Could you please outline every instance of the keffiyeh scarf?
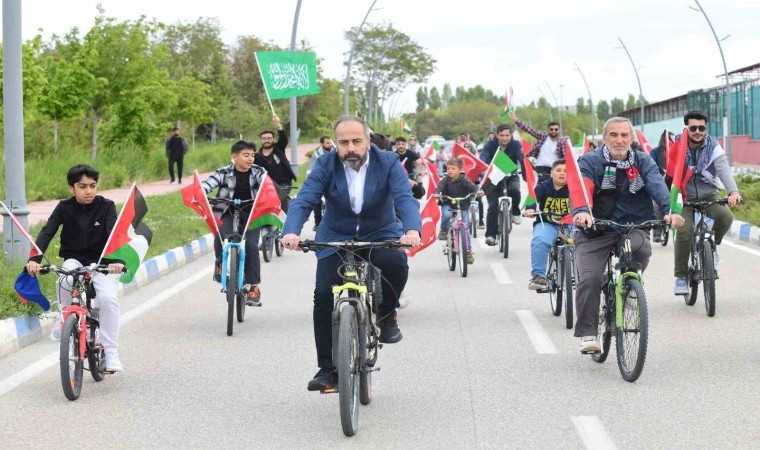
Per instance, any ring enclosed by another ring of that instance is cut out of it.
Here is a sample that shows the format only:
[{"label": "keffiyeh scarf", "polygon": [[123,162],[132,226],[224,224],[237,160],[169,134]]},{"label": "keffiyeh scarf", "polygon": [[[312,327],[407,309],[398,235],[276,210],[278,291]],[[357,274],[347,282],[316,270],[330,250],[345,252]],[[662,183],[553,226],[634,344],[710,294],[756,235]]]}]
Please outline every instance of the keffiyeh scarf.
[{"label": "keffiyeh scarf", "polygon": [[[620,160],[611,160],[609,148],[605,145],[602,149],[606,163],[616,165],[617,169],[625,170],[629,183],[629,192],[634,194],[644,187],[645,183],[638,170],[635,164],[635,159],[634,152],[629,150],[627,158]],[[616,170],[605,170],[602,182],[602,189],[616,189]]]}]

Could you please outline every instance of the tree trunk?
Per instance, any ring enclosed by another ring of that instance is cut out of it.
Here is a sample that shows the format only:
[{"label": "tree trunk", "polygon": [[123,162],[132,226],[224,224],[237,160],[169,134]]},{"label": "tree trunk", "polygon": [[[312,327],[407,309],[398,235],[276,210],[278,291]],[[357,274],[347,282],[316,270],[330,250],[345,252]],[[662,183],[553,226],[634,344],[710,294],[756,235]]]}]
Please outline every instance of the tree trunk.
[{"label": "tree trunk", "polygon": [[57,118],[55,118],[53,123],[54,141],[54,154],[57,154],[58,146],[58,141],[59,123]]},{"label": "tree trunk", "polygon": [[196,128],[194,125],[192,128],[192,135],[191,133],[192,139],[192,150],[195,150],[196,132]]},{"label": "tree trunk", "polygon": [[97,131],[98,119],[98,115],[96,110],[92,110],[92,160],[95,161],[97,157],[97,142],[98,136]]},{"label": "tree trunk", "polygon": [[217,135],[216,137],[217,124],[215,121],[212,125],[211,134],[211,145],[216,145],[216,143]]}]

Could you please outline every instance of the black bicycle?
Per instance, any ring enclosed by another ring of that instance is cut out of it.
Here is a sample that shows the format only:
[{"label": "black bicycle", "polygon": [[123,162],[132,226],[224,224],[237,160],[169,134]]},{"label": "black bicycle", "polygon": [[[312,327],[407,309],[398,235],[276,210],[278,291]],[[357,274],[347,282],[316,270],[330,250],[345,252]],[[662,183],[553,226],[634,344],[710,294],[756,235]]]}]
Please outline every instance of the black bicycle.
[{"label": "black bicycle", "polygon": [[685,303],[690,306],[695,305],[698,295],[700,281],[703,285],[705,306],[708,317],[714,317],[716,310],[716,285],[717,273],[715,269],[715,259],[717,252],[714,236],[713,225],[714,221],[707,211],[712,204],[728,205],[728,198],[718,199],[718,200],[684,203],[684,208],[689,207],[693,209],[695,226],[690,249],[691,259],[687,277],[689,281],[689,294],[684,296]]},{"label": "black bicycle", "polygon": [[[262,253],[263,260],[268,263],[273,259],[273,253],[280,257],[284,254],[284,248],[281,239],[281,230],[274,226],[269,225],[269,226],[262,227],[261,240],[259,247]],[[277,187],[289,195],[290,191],[297,188],[296,186],[279,186]]]},{"label": "black bicycle", "polygon": [[235,314],[237,312],[237,322],[243,322],[245,315],[247,290],[243,289],[243,285],[245,261],[245,230],[239,230],[240,214],[243,209],[253,204],[254,200],[248,200],[228,199],[220,197],[208,197],[210,205],[224,204],[233,209],[232,222],[232,233],[227,236],[222,236],[222,267],[221,276],[222,292],[226,294],[227,306],[227,335],[232,337]]},{"label": "black bicycle", "polygon": [[374,249],[383,248],[390,249],[404,246],[397,241],[377,242],[318,242],[306,240],[299,243],[300,248],[305,252],[325,248],[335,248],[340,250],[342,263],[338,270],[339,274],[343,280],[343,284],[332,286],[335,301],[332,316],[332,327],[333,345],[332,354],[333,366],[337,368],[338,378],[338,387],[322,391],[325,393],[338,393],[342,428],[345,436],[354,436],[358,430],[358,401],[363,405],[369,404],[371,400],[372,372],[380,369],[375,367],[379,349],[383,347],[379,342],[379,328],[376,323],[377,309],[382,297],[380,270],[369,263],[368,258],[362,256]]},{"label": "black bicycle", "polygon": [[[630,382],[636,381],[641,374],[645,363],[648,340],[648,310],[641,272],[643,267],[633,259],[630,236],[636,229],[648,233],[653,226],[662,226],[663,220],[652,220],[637,224],[620,224],[613,221],[594,219],[594,227],[602,226],[614,231],[624,237],[623,245],[609,254],[607,262],[607,274],[602,289],[603,301],[601,301],[598,319],[598,338],[602,348],[600,352],[590,352],[593,361],[601,363],[606,360],[610,348],[612,333],[616,334],[616,350],[618,366],[623,379]],[[613,266],[613,258],[617,255],[618,261]]]},{"label": "black bicycle", "polygon": [[[560,228],[556,239],[551,248],[547,261],[546,275],[547,285],[546,289],[538,290],[537,293],[549,293],[551,310],[554,316],[560,316],[562,313],[564,297],[565,325],[568,330],[574,326],[574,289],[577,278],[574,253],[575,249],[572,233],[568,224],[559,224]],[[564,216],[541,211],[535,215],[551,220],[559,220]]]},{"label": "black bicycle", "polygon": [[[52,271],[60,275],[73,278],[71,294],[72,304],[61,309],[63,322],[60,345],[60,372],[63,391],[66,398],[73,401],[79,398],[81,392],[83,379],[83,370],[88,370],[95,381],[99,382],[104,379],[104,375],[114,373],[106,370],[105,365],[105,352],[99,337],[99,309],[94,303],[96,295],[95,288],[91,280],[96,273],[109,274],[108,265],[91,264],[73,269],[67,269],[53,265],[45,265],[40,267],[39,274],[46,274]],[[84,360],[88,360],[88,368],[84,368]],[[126,266],[122,272],[127,271]]]},{"label": "black bicycle", "polygon": [[509,252],[509,235],[512,229],[512,224],[511,199],[508,195],[507,184],[506,182],[502,190],[502,195],[498,198],[497,239],[499,247],[499,251],[503,254],[503,258],[508,258]]}]

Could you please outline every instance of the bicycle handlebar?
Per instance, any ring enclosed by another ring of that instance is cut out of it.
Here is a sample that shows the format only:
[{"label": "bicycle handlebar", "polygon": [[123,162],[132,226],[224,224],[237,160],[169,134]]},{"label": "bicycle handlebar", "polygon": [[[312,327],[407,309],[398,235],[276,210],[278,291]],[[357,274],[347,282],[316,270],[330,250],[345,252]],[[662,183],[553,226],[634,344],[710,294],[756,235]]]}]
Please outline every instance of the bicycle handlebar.
[{"label": "bicycle handlebar", "polygon": [[312,251],[323,248],[335,248],[351,250],[358,250],[368,248],[394,248],[411,247],[396,241],[386,241],[372,242],[350,241],[326,242],[319,242],[311,240],[305,240],[298,243],[299,247],[305,252]]},{"label": "bicycle handlebar", "polygon": [[704,201],[686,202],[682,205],[685,207],[690,207],[698,209],[702,209],[707,207],[713,204],[728,205],[728,198],[721,198],[723,199]]},{"label": "bicycle handlebar", "polygon": [[437,196],[442,200],[448,200],[455,204],[458,202],[461,202],[467,200],[471,200],[475,197],[477,193],[471,193],[464,197],[452,197],[441,194]]},{"label": "bicycle handlebar", "polygon": [[[71,276],[81,276],[87,273],[95,273],[110,274],[108,267],[108,265],[102,264],[98,265],[94,263],[87,266],[83,266],[72,269],[68,269],[52,265],[45,265],[40,267],[39,274],[47,274],[52,271],[62,275]],[[122,273],[129,272],[126,266],[122,268]]]},{"label": "bicycle handlebar", "polygon": [[253,204],[254,199],[246,200],[233,199],[229,199],[221,197],[208,197],[208,200],[211,205],[222,204],[226,204],[232,206],[236,208],[242,208],[249,205]]},{"label": "bicycle handlebar", "polygon": [[623,224],[608,220],[600,219],[594,219],[594,225],[599,225],[608,227],[613,229],[617,231],[624,231],[629,232],[638,229],[649,228],[657,226],[662,226],[668,224],[663,220],[651,220],[647,221],[637,224],[629,223]]}]

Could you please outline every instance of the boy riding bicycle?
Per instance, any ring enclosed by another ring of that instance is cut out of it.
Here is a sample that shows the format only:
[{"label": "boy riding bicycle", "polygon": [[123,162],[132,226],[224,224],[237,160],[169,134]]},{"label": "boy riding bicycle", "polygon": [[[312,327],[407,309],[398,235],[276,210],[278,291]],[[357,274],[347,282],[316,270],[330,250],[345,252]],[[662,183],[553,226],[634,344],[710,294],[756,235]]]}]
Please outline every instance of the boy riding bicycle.
[{"label": "boy riding bicycle", "polygon": [[[59,202],[43,227],[36,241],[36,245],[44,253],[58,230],[62,226],[59,255],[64,261],[61,267],[70,270],[98,262],[117,219],[117,214],[114,202],[96,194],[99,171],[87,165],[76,165],[69,169],[67,176],[68,188],[73,197]],[[109,260],[104,258],[100,263],[108,265],[109,275],[98,273],[93,276],[92,281],[100,310],[100,338],[105,350],[105,370],[112,372],[122,371],[123,367],[118,355],[118,340],[120,311],[116,291],[120,275],[124,266],[121,260]],[[50,335],[51,339],[57,342],[61,340],[62,316],[60,310],[71,304],[71,295],[73,280],[69,277],[60,277],[57,283],[56,293],[59,305],[59,314]],[[33,276],[40,272],[41,255],[30,258],[26,266],[26,271]]]},{"label": "boy riding bicycle", "polygon": [[[254,164],[255,144],[241,140],[231,146],[232,164],[218,169],[202,183],[205,192],[209,193],[218,187],[217,196],[229,199],[246,200],[254,199],[263,180],[267,174],[264,169]],[[261,294],[259,286],[261,279],[258,246],[260,229],[245,231],[246,248],[243,292],[247,292],[246,305],[251,306],[261,306]],[[232,233],[233,227],[233,211],[228,205],[213,206],[216,214],[221,214],[220,236],[214,241],[215,261],[214,281],[221,282],[221,276],[222,238]],[[242,210],[240,216],[239,230],[243,230],[250,214],[251,206]]]},{"label": "boy riding bicycle", "polygon": [[[463,197],[478,192],[478,186],[473,183],[467,178],[463,172],[463,162],[458,158],[455,157],[448,160],[446,164],[447,176],[442,179],[435,191],[436,196],[444,195],[450,197]],[[438,237],[439,240],[445,240],[448,234],[453,214],[451,209],[455,209],[450,200],[441,201],[441,228]],[[469,214],[470,200],[460,201],[461,217],[466,229],[469,225]],[[467,250],[466,259],[468,264],[472,264],[474,260],[471,243],[468,235],[467,242]]]}]

